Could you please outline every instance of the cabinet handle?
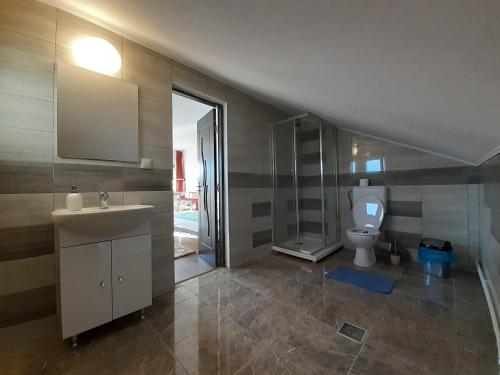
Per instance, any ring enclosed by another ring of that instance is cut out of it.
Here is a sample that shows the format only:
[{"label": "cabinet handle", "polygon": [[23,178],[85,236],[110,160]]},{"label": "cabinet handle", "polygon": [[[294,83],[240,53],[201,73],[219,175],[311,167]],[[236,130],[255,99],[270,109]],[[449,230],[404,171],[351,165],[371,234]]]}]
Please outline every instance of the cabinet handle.
[{"label": "cabinet handle", "polygon": [[118,279],[119,282],[123,282],[124,281],[124,277],[123,276],[119,276]]},{"label": "cabinet handle", "polygon": [[99,282],[100,287],[104,288],[105,287],[105,283],[101,281],[100,284]]}]

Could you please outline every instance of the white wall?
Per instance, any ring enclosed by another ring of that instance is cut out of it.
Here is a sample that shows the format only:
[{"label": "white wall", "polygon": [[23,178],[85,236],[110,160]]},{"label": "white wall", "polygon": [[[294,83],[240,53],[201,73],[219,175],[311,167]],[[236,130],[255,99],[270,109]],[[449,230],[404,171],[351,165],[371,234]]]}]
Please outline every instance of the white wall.
[{"label": "white wall", "polygon": [[[180,95],[172,94],[172,100],[173,128],[173,139],[174,163],[175,161],[175,151],[183,151],[184,155],[184,168],[186,188],[186,192],[195,192],[198,184],[197,146],[197,121],[213,108],[191,99],[186,98]],[[173,177],[175,180],[175,173]]]}]

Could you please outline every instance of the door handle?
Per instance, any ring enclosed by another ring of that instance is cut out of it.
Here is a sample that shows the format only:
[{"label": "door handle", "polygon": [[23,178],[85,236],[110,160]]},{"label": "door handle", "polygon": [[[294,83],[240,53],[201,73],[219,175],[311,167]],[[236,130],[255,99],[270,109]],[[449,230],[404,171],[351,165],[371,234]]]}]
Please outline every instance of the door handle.
[{"label": "door handle", "polygon": [[105,284],[102,280],[99,284],[100,287],[103,288],[105,287]]},{"label": "door handle", "polygon": [[118,279],[119,282],[123,282],[124,281],[124,277],[123,276],[119,276]]},{"label": "door handle", "polygon": [[207,207],[208,207],[208,200],[207,177],[207,164],[204,153],[204,140],[205,139],[201,138],[201,145],[200,143],[201,149],[201,154],[203,170],[202,181],[203,186],[204,190],[203,194],[204,204],[204,209],[206,214],[207,224],[207,234],[210,238],[211,234],[211,231],[210,214]]}]

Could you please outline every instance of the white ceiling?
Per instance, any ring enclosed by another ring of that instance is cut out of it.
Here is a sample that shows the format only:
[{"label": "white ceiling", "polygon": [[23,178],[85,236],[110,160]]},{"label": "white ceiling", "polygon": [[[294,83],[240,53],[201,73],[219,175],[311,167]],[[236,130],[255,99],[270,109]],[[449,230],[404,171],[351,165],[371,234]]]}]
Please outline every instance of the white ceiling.
[{"label": "white ceiling", "polygon": [[96,22],[169,56],[223,80],[279,107],[296,112],[306,110],[328,119],[341,127],[390,140],[476,164],[498,149],[500,141],[500,1],[492,0],[183,0],[44,0],[46,2]]}]

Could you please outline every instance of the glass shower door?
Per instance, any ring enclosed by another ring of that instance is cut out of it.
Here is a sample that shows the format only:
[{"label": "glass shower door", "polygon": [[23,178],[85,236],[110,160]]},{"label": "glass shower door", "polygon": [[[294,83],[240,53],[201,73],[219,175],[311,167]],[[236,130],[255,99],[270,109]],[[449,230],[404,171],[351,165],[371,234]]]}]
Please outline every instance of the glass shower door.
[{"label": "glass shower door", "polygon": [[305,117],[296,120],[296,132],[297,164],[298,182],[297,186],[299,223],[297,250],[306,253],[311,254],[319,250],[324,247],[323,206],[322,174],[321,153],[321,141],[320,134],[321,122],[315,118],[311,117]]},{"label": "glass shower door", "polygon": [[325,239],[326,245],[332,244],[340,242],[340,229],[338,217],[338,199],[337,176],[337,151],[336,153],[337,143],[336,139],[337,135],[336,128],[330,125],[324,125],[322,131],[323,157],[324,193],[325,199],[324,203],[325,209],[325,224],[326,234]]},{"label": "glass shower door", "polygon": [[297,221],[296,215],[297,211],[296,202],[295,175],[295,129],[294,119],[286,122],[274,125],[272,129],[273,159],[274,196],[273,229],[273,243],[290,248],[295,246],[297,227],[296,223]]},{"label": "glass shower door", "polygon": [[274,196],[273,217],[273,249],[315,261],[329,254],[342,246],[339,237],[337,200],[336,155],[336,128],[314,116],[307,114],[283,121],[272,126]]}]

